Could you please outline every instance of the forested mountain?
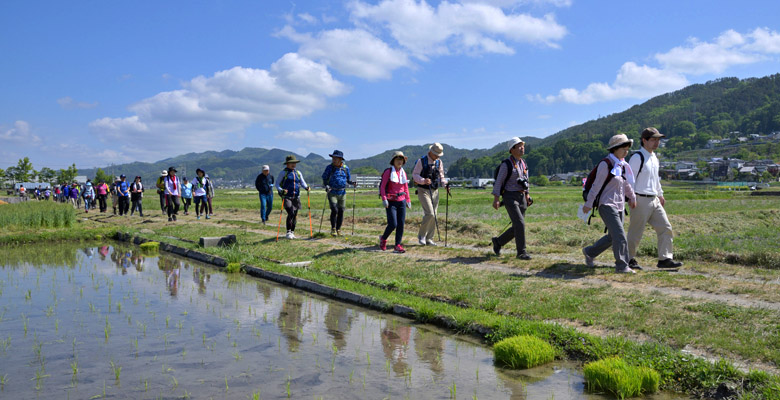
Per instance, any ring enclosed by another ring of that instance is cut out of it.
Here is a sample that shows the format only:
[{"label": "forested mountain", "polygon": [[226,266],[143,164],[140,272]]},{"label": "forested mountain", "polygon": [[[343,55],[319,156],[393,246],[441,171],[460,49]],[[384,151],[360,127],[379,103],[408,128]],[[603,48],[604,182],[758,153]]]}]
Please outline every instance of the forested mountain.
[{"label": "forested mountain", "polygon": [[[613,134],[624,133],[637,142],[641,131],[648,126],[655,126],[670,139],[665,148],[660,150],[661,155],[670,155],[679,152],[702,148],[712,139],[767,133],[780,130],[780,73],[766,77],[745,79],[724,78],[702,84],[695,84],[677,91],[655,97],[640,105],[633,106],[627,110],[571,127],[541,140],[537,145],[529,144],[526,159],[532,175],[588,170],[606,153],[605,144]],[[495,166],[507,153],[501,152],[493,155],[472,160],[460,159],[449,167],[450,176],[491,177]]]}]

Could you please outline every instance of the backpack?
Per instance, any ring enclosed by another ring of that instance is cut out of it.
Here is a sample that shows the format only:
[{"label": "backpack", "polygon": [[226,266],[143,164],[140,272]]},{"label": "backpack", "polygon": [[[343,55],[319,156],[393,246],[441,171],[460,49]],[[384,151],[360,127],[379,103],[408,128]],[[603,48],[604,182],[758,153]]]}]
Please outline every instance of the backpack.
[{"label": "backpack", "polygon": [[[279,183],[279,188],[281,189],[279,192],[280,196],[284,196],[282,193],[283,189],[284,191],[284,186],[286,182],[289,172],[285,172],[280,182]],[[294,171],[296,177],[299,179],[303,180],[301,172],[296,169],[292,171]]]},{"label": "backpack", "polygon": [[[433,169],[429,170],[429,175],[432,175],[426,178],[432,179],[431,185],[427,185],[432,189],[438,189],[438,181],[442,178],[438,174],[440,164],[440,160],[438,158],[434,163]],[[428,169],[429,164],[428,163],[428,156],[426,155],[421,157],[419,161],[422,162],[421,174]],[[420,187],[421,185],[415,183],[415,186]],[[434,176],[433,171],[436,171]],[[435,179],[433,179],[435,175]]]},{"label": "backpack", "polygon": [[[385,169],[380,176],[380,184],[378,188],[378,196],[381,200],[381,188],[382,190],[381,183],[381,177],[384,177],[384,174],[390,172],[390,173],[392,172],[391,169],[393,167],[389,167]],[[388,181],[385,185],[389,184],[389,174],[388,176]]]},{"label": "backpack", "polygon": [[637,179],[639,175],[642,171],[645,162],[645,158],[641,151],[635,151],[630,155],[629,160],[635,155],[639,155],[640,159],[640,166],[638,171],[636,174]]},{"label": "backpack", "polygon": [[[501,186],[499,194],[503,195],[506,184],[513,168],[513,166],[509,158],[505,159],[495,168],[493,176],[494,182],[496,181],[499,173],[500,168],[502,164],[507,164],[507,176]],[[524,160],[520,159],[522,169],[523,167],[527,173],[527,168]]]}]

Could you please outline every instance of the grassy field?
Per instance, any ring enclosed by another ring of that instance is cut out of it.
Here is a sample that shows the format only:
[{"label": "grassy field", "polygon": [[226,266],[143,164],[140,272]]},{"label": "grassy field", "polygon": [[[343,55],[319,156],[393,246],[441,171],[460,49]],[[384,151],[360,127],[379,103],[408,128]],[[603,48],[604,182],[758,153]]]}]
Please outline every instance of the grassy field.
[{"label": "grassy field", "polygon": [[[275,241],[279,218],[278,197],[268,225],[260,225],[259,202],[254,191],[219,191],[214,199],[215,219],[195,221],[194,214],[180,217],[178,223],[170,223],[162,216],[156,196],[145,198],[145,218],[121,218],[110,215],[83,214],[71,229],[80,239],[119,229],[192,248],[199,237],[234,233],[239,239],[234,248],[215,250],[230,261],[274,266],[266,261],[314,261],[305,271],[307,278],[344,286],[347,278],[361,283],[354,290],[415,302],[430,299],[455,303],[470,316],[503,326],[490,339],[495,341],[523,332],[521,326],[495,320],[492,316],[510,316],[520,321],[553,322],[601,337],[627,338],[650,346],[661,346],[714,360],[724,358],[745,370],[760,369],[777,375],[780,357],[780,228],[780,196],[751,196],[749,192],[705,190],[689,186],[670,186],[666,191],[667,211],[675,231],[675,257],[686,264],[678,273],[649,269],[633,276],[612,274],[610,252],[597,259],[598,269],[585,268],[580,250],[603,234],[603,225],[597,218],[590,227],[577,220],[575,211],[581,200],[579,188],[566,187],[533,188],[535,203],[527,212],[527,239],[532,261],[515,260],[512,243],[497,257],[491,253],[489,242],[509,221],[505,211],[490,208],[492,197],[487,190],[454,190],[449,202],[447,239],[451,247],[419,247],[414,241],[422,214],[416,197],[407,218],[405,241],[408,252],[402,255],[379,251],[376,243],[386,219],[375,189],[358,191],[355,198],[355,235],[338,238],[317,234],[324,201],[324,192],[311,192],[312,224],[316,240]],[[640,264],[655,267],[655,233],[648,227],[640,248]],[[0,243],[35,241],[30,232],[2,228]],[[679,389],[687,386],[668,381],[672,378],[697,380],[701,386],[713,385],[712,376],[702,373],[701,377],[665,375],[664,387]],[[305,196],[296,234],[308,238],[309,221]],[[445,203],[442,195],[439,216],[442,243],[444,238]],[[343,232],[352,233],[352,208],[347,211]],[[599,355],[625,355],[625,350],[590,351]],[[41,228],[36,232],[56,237],[55,229]],[[285,273],[304,274],[304,270],[289,269]],[[328,233],[327,211],[322,231]],[[351,207],[354,194],[350,191],[347,205]]]}]

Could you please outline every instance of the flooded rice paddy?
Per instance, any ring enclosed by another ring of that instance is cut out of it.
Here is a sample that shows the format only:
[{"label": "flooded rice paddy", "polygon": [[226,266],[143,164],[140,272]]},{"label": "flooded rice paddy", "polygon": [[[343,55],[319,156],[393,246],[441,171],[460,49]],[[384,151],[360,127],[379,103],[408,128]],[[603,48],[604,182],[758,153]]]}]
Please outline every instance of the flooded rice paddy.
[{"label": "flooded rice paddy", "polygon": [[348,305],[243,275],[227,275],[210,266],[167,254],[144,256],[138,247],[113,244],[101,246],[50,245],[0,248],[0,302],[0,399],[54,398],[73,399],[108,398],[367,399],[572,399],[598,396],[585,393],[582,375],[574,363],[557,363],[525,371],[512,371],[494,365],[491,349],[469,337],[460,337],[430,326]]}]

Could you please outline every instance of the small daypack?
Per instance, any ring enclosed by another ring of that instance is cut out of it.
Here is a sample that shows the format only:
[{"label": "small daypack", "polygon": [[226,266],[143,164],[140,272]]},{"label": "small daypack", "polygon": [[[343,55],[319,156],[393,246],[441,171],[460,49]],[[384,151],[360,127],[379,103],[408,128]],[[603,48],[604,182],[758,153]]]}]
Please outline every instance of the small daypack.
[{"label": "small daypack", "polygon": [[[392,173],[391,168],[393,167],[389,167],[385,169],[380,176],[380,177],[384,177],[384,174],[389,172]],[[381,178],[380,181],[380,185],[378,189],[378,196],[381,200],[381,188],[382,190],[381,183]],[[389,183],[389,174],[388,176],[388,182],[385,184],[388,185]]]},{"label": "small daypack", "polygon": [[497,180],[501,165],[506,164],[507,168],[507,176],[503,183],[502,184],[499,191],[500,195],[503,195],[505,188],[506,184],[511,173],[512,167],[511,162],[508,158],[506,159],[505,159],[495,168],[493,176],[494,182],[498,181]]},{"label": "small daypack", "polygon": [[638,172],[636,174],[637,179],[639,175],[642,171],[645,162],[645,158],[641,151],[635,151],[630,155],[629,160],[635,155],[639,155],[640,159],[640,164]]}]

